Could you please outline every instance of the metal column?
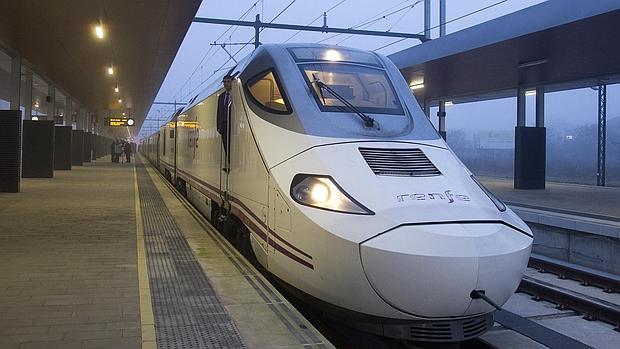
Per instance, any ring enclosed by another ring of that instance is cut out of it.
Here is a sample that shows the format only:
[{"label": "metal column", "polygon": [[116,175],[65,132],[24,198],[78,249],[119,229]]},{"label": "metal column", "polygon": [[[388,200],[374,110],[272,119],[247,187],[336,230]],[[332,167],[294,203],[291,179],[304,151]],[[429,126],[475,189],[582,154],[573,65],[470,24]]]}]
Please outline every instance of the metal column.
[{"label": "metal column", "polygon": [[536,90],[536,127],[544,127],[544,98],[545,96],[544,87],[537,87]]},{"label": "metal column", "polygon": [[33,78],[33,74],[31,70],[25,75],[24,90],[25,94],[24,95],[24,109],[25,107],[24,116],[24,120],[32,120],[32,92]]},{"label": "metal column", "polygon": [[429,40],[431,37],[431,29],[430,31],[431,23],[431,1],[429,0],[424,0],[424,35],[426,40]]},{"label": "metal column", "polygon": [[67,126],[72,126],[73,129],[73,116],[72,99],[69,95],[65,95],[65,106],[64,125]]},{"label": "metal column", "polygon": [[526,107],[525,88],[518,88],[517,93],[517,126],[526,126]]},{"label": "metal column", "polygon": [[[446,112],[445,108],[446,104],[444,100],[439,102],[438,119],[439,133],[444,140],[447,140],[446,123]],[[439,5],[440,9],[440,31],[439,36],[441,37],[445,36],[446,32],[446,5],[445,0],[441,0]],[[430,19],[430,4],[428,4],[429,9],[428,15]],[[428,5],[425,1],[425,6]],[[425,18],[425,26],[426,24],[426,17]],[[430,39],[430,36],[426,38]],[[425,7],[425,12],[427,8]],[[430,28],[430,22],[429,25]],[[426,11],[425,15],[426,16]]]},{"label": "metal column", "polygon": [[440,0],[439,4],[440,18],[440,37],[441,37],[445,36],[446,32],[446,0]]},{"label": "metal column", "polygon": [[426,116],[430,119],[431,116],[430,111],[430,103],[429,103],[425,101],[424,104],[423,109]]},{"label": "metal column", "polygon": [[445,106],[445,101],[440,101],[439,104],[438,113],[437,111],[438,120],[439,132],[441,136],[445,141],[446,139],[446,130],[445,119],[446,115]]},{"label": "metal column", "polygon": [[597,170],[597,186],[605,186],[606,164],[605,165],[606,159],[606,84],[601,84],[598,88],[598,125]]},{"label": "metal column", "polygon": [[57,123],[56,112],[55,103],[56,105],[55,96],[55,88],[53,84],[52,83],[48,83],[48,96],[50,100],[47,104],[47,119],[50,120],[54,121],[54,125],[55,124]]},{"label": "metal column", "polygon": [[10,110],[20,110],[21,80],[21,56],[17,55],[18,56],[13,57],[11,61],[10,94]]},{"label": "metal column", "polygon": [[260,45],[260,25],[261,23],[259,14],[256,14],[255,20],[255,24],[254,28],[255,30],[254,45],[255,49],[259,47]]}]

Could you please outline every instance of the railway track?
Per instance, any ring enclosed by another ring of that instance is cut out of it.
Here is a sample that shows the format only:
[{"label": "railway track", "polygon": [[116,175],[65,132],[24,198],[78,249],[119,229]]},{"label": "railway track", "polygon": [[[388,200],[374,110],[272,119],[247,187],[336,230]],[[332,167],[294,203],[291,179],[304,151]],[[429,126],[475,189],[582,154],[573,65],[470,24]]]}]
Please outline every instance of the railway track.
[{"label": "railway track", "polygon": [[[600,299],[529,277],[524,276],[518,290],[534,296],[534,300],[541,299],[557,304],[558,309],[570,309],[583,314],[585,320],[600,320],[613,325],[615,330],[620,332],[620,305]],[[529,266],[543,273],[548,272],[555,274],[562,279],[569,279],[577,281],[583,286],[592,286],[601,288],[605,293],[620,293],[620,277],[612,274],[597,271],[587,268],[572,265],[540,256],[531,256]]]}]

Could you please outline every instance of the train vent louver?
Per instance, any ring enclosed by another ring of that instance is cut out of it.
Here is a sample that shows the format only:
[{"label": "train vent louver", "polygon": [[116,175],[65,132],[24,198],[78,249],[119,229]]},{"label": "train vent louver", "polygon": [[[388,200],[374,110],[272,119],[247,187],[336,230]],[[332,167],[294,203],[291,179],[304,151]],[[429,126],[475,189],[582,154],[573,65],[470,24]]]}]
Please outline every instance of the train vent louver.
[{"label": "train vent louver", "polygon": [[432,176],[440,175],[441,173],[426,156],[420,149],[416,148],[399,149],[377,148],[358,148],[361,154],[371,169],[376,175],[387,176],[415,177]]}]

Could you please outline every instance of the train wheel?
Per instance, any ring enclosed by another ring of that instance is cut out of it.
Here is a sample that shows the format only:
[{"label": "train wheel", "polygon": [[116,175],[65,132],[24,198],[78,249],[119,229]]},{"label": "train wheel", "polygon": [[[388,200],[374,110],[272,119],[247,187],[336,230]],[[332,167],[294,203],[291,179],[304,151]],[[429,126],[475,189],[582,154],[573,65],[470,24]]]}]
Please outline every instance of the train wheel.
[{"label": "train wheel", "polygon": [[177,185],[176,185],[179,192],[186,198],[187,198],[187,189],[185,181],[181,179],[177,178]]},{"label": "train wheel", "polygon": [[219,211],[219,207],[215,204],[214,203],[211,210],[210,221],[211,225],[217,230],[219,231],[220,230]]},{"label": "train wheel", "polygon": [[255,265],[257,264],[257,260],[251,245],[250,237],[250,233],[249,231],[242,222],[238,222],[236,231],[235,232],[236,241],[235,246],[238,250],[250,263]]}]

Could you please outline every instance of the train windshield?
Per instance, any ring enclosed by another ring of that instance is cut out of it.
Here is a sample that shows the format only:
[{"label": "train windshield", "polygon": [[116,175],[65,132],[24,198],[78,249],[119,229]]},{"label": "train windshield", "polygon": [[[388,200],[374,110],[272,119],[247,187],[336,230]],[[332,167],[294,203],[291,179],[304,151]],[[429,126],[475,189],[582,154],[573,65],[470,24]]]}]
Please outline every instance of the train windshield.
[{"label": "train windshield", "polygon": [[[359,110],[365,113],[404,115],[404,113],[395,91],[386,73],[383,69],[363,65],[340,63],[329,63],[313,63],[301,64],[300,67],[307,81],[312,87],[317,102],[322,111],[337,112],[348,112],[342,100],[344,99]],[[330,88],[320,90],[316,83],[316,78]],[[329,90],[335,91],[334,95]]]}]

